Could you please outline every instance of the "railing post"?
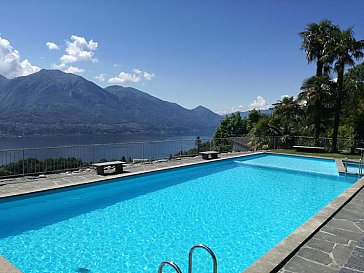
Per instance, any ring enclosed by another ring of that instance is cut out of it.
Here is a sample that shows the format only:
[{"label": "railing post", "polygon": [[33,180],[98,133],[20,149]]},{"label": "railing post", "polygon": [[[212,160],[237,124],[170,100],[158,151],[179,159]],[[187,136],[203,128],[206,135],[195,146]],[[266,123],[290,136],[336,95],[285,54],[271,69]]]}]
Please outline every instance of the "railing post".
[{"label": "railing post", "polygon": [[144,148],[145,142],[142,142],[142,161],[144,164]]},{"label": "railing post", "polygon": [[95,163],[95,152],[94,154],[95,145],[93,145],[92,148],[92,163]]},{"label": "railing post", "polygon": [[23,179],[25,176],[25,160],[24,162],[25,158],[25,152],[23,148],[22,153],[22,169]]},{"label": "railing post", "polygon": [[183,141],[181,138],[180,143],[180,158],[182,158],[182,153],[183,145]]}]

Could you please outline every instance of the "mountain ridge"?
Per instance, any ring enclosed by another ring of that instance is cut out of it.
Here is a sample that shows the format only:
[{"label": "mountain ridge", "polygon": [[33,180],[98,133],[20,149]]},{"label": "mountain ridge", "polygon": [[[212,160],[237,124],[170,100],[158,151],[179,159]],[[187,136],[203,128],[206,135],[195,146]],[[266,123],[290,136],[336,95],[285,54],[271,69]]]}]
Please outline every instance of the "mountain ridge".
[{"label": "mountain ridge", "polygon": [[218,126],[221,116],[204,107],[200,106],[190,110],[172,102],[164,101],[138,89],[113,85],[103,88],[80,76],[56,70],[49,70],[43,69],[33,74],[12,79],[0,78],[0,135],[43,135],[66,134],[109,134],[120,133],[131,134],[140,132],[154,134],[179,134],[183,131],[190,131],[197,134],[204,128],[208,128],[211,132]]}]

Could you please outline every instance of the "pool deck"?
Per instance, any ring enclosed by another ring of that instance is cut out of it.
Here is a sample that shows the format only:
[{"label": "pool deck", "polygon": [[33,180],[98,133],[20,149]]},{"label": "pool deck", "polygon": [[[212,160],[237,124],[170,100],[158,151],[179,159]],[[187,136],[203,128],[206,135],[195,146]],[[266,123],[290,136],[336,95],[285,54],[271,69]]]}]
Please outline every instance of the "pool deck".
[{"label": "pool deck", "polygon": [[[244,273],[266,273],[270,272],[289,273],[313,273],[317,272],[328,273],[364,273],[364,178],[362,178],[314,216],[281,242],[274,248],[244,271]],[[179,160],[165,161],[157,161],[152,164],[132,164],[125,166],[125,172],[121,174],[101,176],[96,174],[94,169],[86,169],[75,172],[55,174],[37,177],[17,178],[0,180],[0,198],[25,194],[91,183],[138,174],[195,164],[200,164],[208,161],[197,157],[192,158],[183,158]],[[0,255],[0,273],[17,273],[21,272]],[[247,153],[220,154],[220,160],[242,156]]]}]

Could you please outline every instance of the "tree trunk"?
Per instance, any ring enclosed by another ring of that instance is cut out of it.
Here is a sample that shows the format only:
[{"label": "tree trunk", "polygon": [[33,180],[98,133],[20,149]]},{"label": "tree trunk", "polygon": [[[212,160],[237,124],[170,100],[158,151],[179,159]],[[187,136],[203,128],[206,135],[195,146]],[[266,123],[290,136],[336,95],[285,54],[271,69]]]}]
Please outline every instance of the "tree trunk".
[{"label": "tree trunk", "polygon": [[337,145],[338,132],[340,120],[340,116],[342,104],[342,99],[344,71],[344,66],[340,66],[339,70],[338,71],[338,75],[336,93],[335,109],[334,116],[333,132],[332,137],[332,151],[334,152],[338,152]]},{"label": "tree trunk", "polygon": [[321,115],[320,111],[322,106],[321,107],[321,102],[317,107],[315,115],[315,145],[316,147],[320,146],[320,140],[321,124]]},{"label": "tree trunk", "polygon": [[322,61],[320,61],[320,57],[318,57],[316,71],[316,75],[317,77],[321,77],[323,74],[323,67],[324,65]]}]

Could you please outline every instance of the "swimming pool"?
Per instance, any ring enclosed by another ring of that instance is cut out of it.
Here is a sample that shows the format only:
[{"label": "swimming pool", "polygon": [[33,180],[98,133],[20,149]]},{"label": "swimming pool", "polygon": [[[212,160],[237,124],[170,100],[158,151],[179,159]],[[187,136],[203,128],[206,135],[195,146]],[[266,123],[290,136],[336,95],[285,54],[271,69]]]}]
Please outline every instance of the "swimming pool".
[{"label": "swimming pool", "polygon": [[[0,201],[0,254],[12,262],[24,272],[76,272],[85,267],[92,272],[156,272],[160,263],[165,260],[173,260],[179,265],[183,272],[187,272],[188,251],[193,244],[202,243],[210,246],[217,256],[220,272],[241,272],[247,267],[350,186],[358,177],[340,176],[328,166],[335,165],[335,161],[300,158],[265,154],[250,156],[132,177],[95,185],[45,194],[36,194],[26,198],[10,198]],[[194,272],[210,272],[211,261],[207,253],[196,251],[194,257]],[[322,163],[322,168],[311,170],[308,166],[319,166]],[[295,161],[297,166],[290,170]]]}]

